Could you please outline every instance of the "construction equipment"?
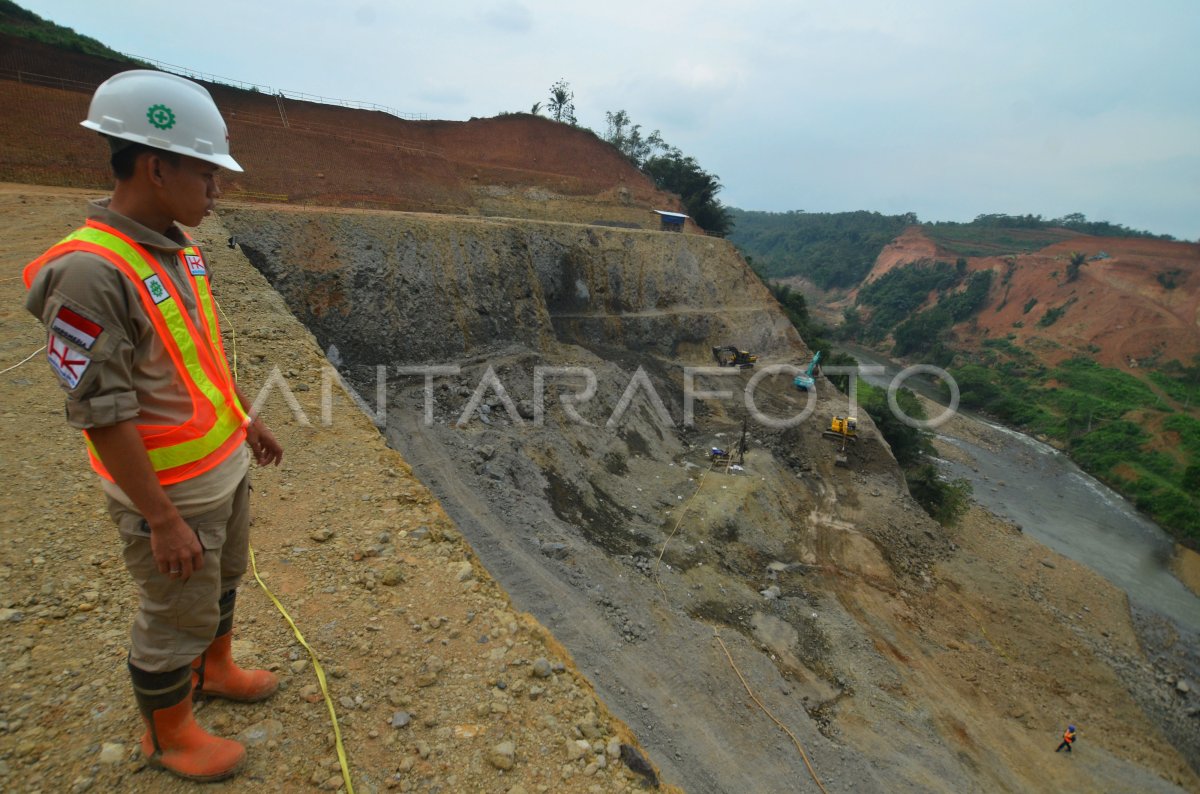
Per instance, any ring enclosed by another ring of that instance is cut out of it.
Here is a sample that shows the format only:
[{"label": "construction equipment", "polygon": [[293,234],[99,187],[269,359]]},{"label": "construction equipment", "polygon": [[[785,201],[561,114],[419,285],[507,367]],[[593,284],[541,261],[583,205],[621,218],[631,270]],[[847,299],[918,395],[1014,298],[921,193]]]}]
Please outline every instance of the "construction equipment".
[{"label": "construction equipment", "polygon": [[712,354],[718,366],[723,367],[729,367],[736,366],[742,369],[752,368],[758,360],[758,356],[733,346],[712,347]]},{"label": "construction equipment", "polygon": [[857,421],[856,417],[847,417],[835,416],[831,419],[830,428],[822,432],[827,437],[839,438],[843,440],[857,440]]},{"label": "construction equipment", "polygon": [[710,470],[723,468],[725,473],[729,473],[735,466],[739,467],[744,466],[747,441],[748,418],[743,418],[741,436],[735,449],[730,451],[715,446],[710,448],[709,461]]},{"label": "construction equipment", "polygon": [[847,417],[835,416],[831,419],[830,428],[822,432],[824,437],[841,440],[840,448],[835,456],[835,465],[842,467],[849,467],[849,460],[846,454],[847,441],[857,441],[857,417]]},{"label": "construction equipment", "polygon": [[804,391],[809,391],[815,389],[815,384],[814,373],[818,371],[817,368],[822,354],[821,351],[817,351],[804,373],[798,374],[794,380],[794,385]]}]

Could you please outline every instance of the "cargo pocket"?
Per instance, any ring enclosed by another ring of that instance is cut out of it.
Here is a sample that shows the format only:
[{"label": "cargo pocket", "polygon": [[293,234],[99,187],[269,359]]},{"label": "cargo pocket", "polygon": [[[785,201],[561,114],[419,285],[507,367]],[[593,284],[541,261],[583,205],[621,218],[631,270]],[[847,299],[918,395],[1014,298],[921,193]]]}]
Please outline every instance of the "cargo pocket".
[{"label": "cargo pocket", "polygon": [[219,553],[225,542],[227,521],[220,521],[197,525],[193,526],[201,545],[206,553],[211,552]]},{"label": "cargo pocket", "polygon": [[232,507],[231,500],[226,500],[219,508],[185,519],[195,532],[206,554],[210,552],[216,552],[218,556],[226,538],[227,526],[232,515]]},{"label": "cargo pocket", "polygon": [[174,653],[189,661],[199,655],[214,638],[219,619],[220,550],[225,541],[227,525],[231,511],[225,506],[218,510],[185,519],[195,533],[203,550],[204,566],[180,585],[172,611],[174,616],[176,631]]}]

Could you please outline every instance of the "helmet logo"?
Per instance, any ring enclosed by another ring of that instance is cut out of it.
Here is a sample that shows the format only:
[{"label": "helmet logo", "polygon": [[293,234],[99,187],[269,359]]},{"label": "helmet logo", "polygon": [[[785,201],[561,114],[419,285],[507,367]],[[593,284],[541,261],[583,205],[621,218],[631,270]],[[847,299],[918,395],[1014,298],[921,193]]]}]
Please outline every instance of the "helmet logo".
[{"label": "helmet logo", "polygon": [[176,119],[174,114],[171,109],[164,105],[160,104],[156,104],[149,107],[147,111],[147,118],[150,124],[161,130],[167,130],[171,128],[175,125]]}]

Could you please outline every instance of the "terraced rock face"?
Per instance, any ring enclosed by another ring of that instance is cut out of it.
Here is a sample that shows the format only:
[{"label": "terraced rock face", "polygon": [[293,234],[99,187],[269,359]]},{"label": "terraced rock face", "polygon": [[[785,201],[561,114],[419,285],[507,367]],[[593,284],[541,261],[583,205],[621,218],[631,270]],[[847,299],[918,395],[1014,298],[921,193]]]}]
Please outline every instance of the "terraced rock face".
[{"label": "terraced rock face", "polygon": [[240,206],[222,213],[246,255],[263,271],[322,343],[336,343],[345,361],[360,364],[410,364],[465,356],[509,342],[537,350],[555,343],[594,345],[679,358],[701,366],[710,364],[710,346],[733,343],[785,357],[796,352],[800,341],[763,286],[728,243],[698,235],[649,232],[561,223],[448,218],[387,213],[325,213],[318,211],[274,211]]},{"label": "terraced rock face", "polygon": [[[849,468],[834,467],[834,445],[820,434],[830,415],[847,411],[845,398],[820,379],[808,418],[788,428],[763,421],[801,415],[807,397],[791,387],[791,372],[756,378],[773,364],[805,365],[811,356],[753,276],[723,243],[702,237],[542,222],[237,207],[222,213],[229,230],[357,388],[383,431],[437,498],[498,581],[566,646],[611,709],[639,735],[665,778],[692,791],[793,790],[809,775],[795,746],[746,694],[745,686],[799,738],[830,790],[942,790],[1035,788],[1059,775],[1039,760],[1042,741],[1076,704],[1055,689],[1069,670],[1086,669],[1087,681],[1112,681],[1101,652],[1077,642],[1064,651],[1060,612],[1043,626],[1043,568],[1027,583],[1022,561],[1036,544],[974,512],[963,529],[951,533],[929,520],[909,498],[888,449],[864,416],[862,439],[848,450]],[[1169,791],[1190,774],[1178,757],[1138,740],[1106,741],[1098,767],[1140,789]],[[1097,610],[1124,622],[1120,598],[1064,563],[1059,598],[1091,592]],[[762,355],[756,370],[697,374],[716,344],[736,344]],[[1121,714],[1154,733],[1127,697],[1105,683],[1103,697],[1124,705],[1096,717],[1116,735]],[[748,451],[738,468],[709,466],[709,448],[738,446],[745,418]],[[989,741],[984,725],[1002,725],[1003,747]]]}]

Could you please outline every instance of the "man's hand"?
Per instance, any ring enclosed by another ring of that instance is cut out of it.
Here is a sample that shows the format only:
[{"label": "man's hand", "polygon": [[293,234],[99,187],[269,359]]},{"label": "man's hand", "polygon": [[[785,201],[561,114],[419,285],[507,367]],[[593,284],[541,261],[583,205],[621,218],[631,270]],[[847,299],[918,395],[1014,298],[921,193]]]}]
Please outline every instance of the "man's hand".
[{"label": "man's hand", "polygon": [[271,432],[260,418],[256,418],[247,429],[247,441],[258,465],[263,466],[273,463],[278,466],[282,459],[283,453],[282,447]]},{"label": "man's hand", "polygon": [[203,569],[203,549],[194,531],[176,512],[172,518],[159,525],[150,525],[152,553],[160,573],[186,580],[195,571]]},{"label": "man's hand", "polygon": [[152,551],[158,570],[165,575],[186,579],[203,565],[203,550],[195,533],[182,517],[161,486],[151,464],[135,422],[131,419],[110,426],[90,428],[89,434],[94,446],[113,479],[134,504],[150,529]]}]

